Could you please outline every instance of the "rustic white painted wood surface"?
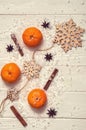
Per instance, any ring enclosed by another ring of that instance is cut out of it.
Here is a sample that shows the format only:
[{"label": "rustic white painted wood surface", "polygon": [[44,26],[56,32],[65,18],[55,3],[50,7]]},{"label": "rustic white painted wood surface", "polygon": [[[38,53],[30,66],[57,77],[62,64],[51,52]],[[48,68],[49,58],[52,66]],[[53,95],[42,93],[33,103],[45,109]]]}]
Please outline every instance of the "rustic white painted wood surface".
[{"label": "rustic white painted wood surface", "polygon": [[[15,129],[20,130],[24,129],[22,126],[17,120],[9,109],[10,105],[14,104],[21,113],[24,116],[28,123],[28,127],[25,129],[32,130],[59,130],[86,130],[86,79],[85,81],[86,75],[86,32],[83,38],[83,47],[71,50],[66,55],[60,47],[56,45],[53,49],[48,52],[53,52],[54,58],[50,63],[45,63],[44,56],[45,52],[37,53],[36,60],[39,62],[38,58],[40,53],[40,58],[43,59],[41,63],[44,66],[40,74],[40,78],[32,81],[30,81],[29,85],[25,88],[23,92],[21,93],[19,101],[12,103],[6,103],[6,107],[4,111],[0,116],[0,130],[8,130],[6,129],[13,130]],[[43,48],[50,46],[52,44],[51,40],[53,37],[55,28],[54,27],[55,23],[60,23],[68,20],[72,17],[76,23],[82,27],[86,29],[86,1],[84,0],[42,0],[44,1],[36,0],[35,1],[29,0],[0,0],[0,69],[4,64],[8,62],[13,61],[18,63],[20,67],[22,67],[21,62],[22,64],[25,58],[31,59],[32,52],[27,49],[23,44],[21,37],[21,35],[24,29],[29,26],[36,26],[40,28],[44,35],[45,43],[43,46]],[[45,109],[41,110],[40,112],[36,112],[31,109],[28,105],[26,101],[26,96],[29,91],[37,86],[42,88],[49,76],[51,71],[56,67],[59,69],[59,73],[52,84],[47,93],[48,95],[48,104]],[[22,47],[24,47],[25,57],[21,58],[16,50],[12,53],[7,53],[5,49],[6,45],[11,43],[13,44],[10,38],[10,32],[15,32]],[[53,106],[59,111],[55,119],[49,119],[46,113],[48,108]],[[0,102],[6,96],[6,92],[7,88],[0,76]],[[45,18],[51,22],[51,30],[46,30],[42,29],[40,25]],[[24,78],[22,78],[20,82],[17,85],[18,88],[24,84]]]}]

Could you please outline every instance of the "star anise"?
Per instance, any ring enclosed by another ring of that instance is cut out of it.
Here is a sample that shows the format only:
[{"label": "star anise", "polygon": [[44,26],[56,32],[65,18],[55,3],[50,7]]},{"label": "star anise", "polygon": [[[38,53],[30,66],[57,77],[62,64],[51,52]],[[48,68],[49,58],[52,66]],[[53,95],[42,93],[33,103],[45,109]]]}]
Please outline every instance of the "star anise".
[{"label": "star anise", "polygon": [[51,116],[53,118],[55,115],[56,117],[57,111],[53,108],[51,108],[47,110],[49,112],[47,114],[49,115],[49,119]]},{"label": "star anise", "polygon": [[49,55],[48,52],[45,56],[46,61],[49,61],[50,63],[50,59],[51,61],[53,57],[51,53]]},{"label": "star anise", "polygon": [[7,52],[12,52],[14,49],[12,45],[10,44],[11,45],[7,45],[6,50],[7,48]]},{"label": "star anise", "polygon": [[50,22],[46,22],[45,19],[41,26],[46,29],[47,28],[49,28],[50,24]]}]

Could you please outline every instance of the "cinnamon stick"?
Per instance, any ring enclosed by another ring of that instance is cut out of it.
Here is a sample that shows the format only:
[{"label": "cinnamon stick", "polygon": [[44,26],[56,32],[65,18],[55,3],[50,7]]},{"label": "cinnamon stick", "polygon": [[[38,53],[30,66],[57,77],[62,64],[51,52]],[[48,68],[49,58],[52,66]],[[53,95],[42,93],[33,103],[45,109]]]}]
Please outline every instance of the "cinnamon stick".
[{"label": "cinnamon stick", "polygon": [[11,106],[10,108],[14,114],[24,127],[28,126],[27,125],[26,121],[25,121],[18,111],[16,109],[14,106]]},{"label": "cinnamon stick", "polygon": [[25,55],[24,54],[23,51],[19,45],[18,41],[15,35],[16,34],[11,34],[11,38],[14,42],[21,56]]},{"label": "cinnamon stick", "polygon": [[49,87],[51,83],[56,75],[58,71],[59,70],[55,68],[53,72],[47,82],[44,87],[44,90],[47,90]]}]

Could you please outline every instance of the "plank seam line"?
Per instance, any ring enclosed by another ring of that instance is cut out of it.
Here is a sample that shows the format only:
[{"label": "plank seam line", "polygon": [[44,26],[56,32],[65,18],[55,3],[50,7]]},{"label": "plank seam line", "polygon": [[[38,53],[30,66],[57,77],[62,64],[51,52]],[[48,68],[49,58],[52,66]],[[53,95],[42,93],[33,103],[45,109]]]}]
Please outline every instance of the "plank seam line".
[{"label": "plank seam line", "polygon": [[[69,120],[73,119],[71,120],[86,120],[86,118],[82,118],[74,117],[56,117],[52,118],[46,117],[40,117],[42,118],[38,117],[31,117],[27,116],[29,117],[25,117],[23,118],[34,119],[58,119]],[[4,117],[0,118],[1,119],[9,119],[7,118],[11,119],[15,119],[15,117]]]},{"label": "plank seam line", "polygon": [[37,13],[37,14],[32,13],[28,14],[29,13],[21,14],[22,13],[17,14],[13,13],[14,14],[2,14],[4,13],[0,14],[1,15],[86,15],[85,13],[81,14],[65,14],[67,13],[63,14],[51,13],[52,14],[45,13],[47,14],[39,13],[41,14]]}]

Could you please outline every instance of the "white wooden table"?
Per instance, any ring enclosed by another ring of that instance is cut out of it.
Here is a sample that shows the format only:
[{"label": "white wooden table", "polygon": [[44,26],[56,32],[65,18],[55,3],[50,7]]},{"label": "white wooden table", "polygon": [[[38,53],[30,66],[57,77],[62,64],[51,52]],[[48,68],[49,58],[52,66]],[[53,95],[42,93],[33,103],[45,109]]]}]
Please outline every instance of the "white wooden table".
[{"label": "white wooden table", "polygon": [[[55,48],[48,51],[55,55],[50,63],[46,62],[43,58],[46,52],[41,53],[37,53],[36,58],[39,63],[38,56],[42,59],[43,70],[41,71],[39,79],[34,80],[30,82],[20,95],[19,101],[11,103],[6,102],[6,106],[4,110],[0,116],[0,130],[23,130],[23,127],[18,121],[10,110],[9,108],[12,104],[17,106],[16,107],[27,121],[29,126],[24,129],[31,130],[68,130],[86,130],[86,32],[83,37],[83,47],[81,48],[73,49],[66,54],[63,51],[60,47],[56,45]],[[38,0],[32,1],[34,0],[0,0],[0,69],[4,64],[8,62],[13,61],[18,63],[20,67],[26,57],[30,60],[32,52],[25,48],[24,47],[25,56],[22,58],[19,56],[17,51],[11,53],[7,53],[5,48],[7,44],[13,43],[10,38],[10,33],[14,31],[17,35],[19,41],[24,48],[23,43],[21,39],[21,35],[24,29],[29,26],[37,26],[43,32],[45,40],[45,45],[44,43],[43,48],[48,47],[48,45],[51,45],[51,40],[53,37],[52,32],[53,34],[53,29],[49,30],[45,30],[41,28],[41,24],[44,19],[46,19],[51,22],[52,29],[56,23],[60,23],[69,20],[71,17],[77,24],[86,29],[86,1],[84,0],[44,0],[42,1]],[[47,106],[44,110],[37,112],[32,110],[27,103],[26,98],[27,98],[27,94],[31,89],[39,86],[42,88],[49,76],[52,71],[55,67],[59,69],[59,73],[51,85],[47,93],[49,102]],[[6,95],[7,87],[0,77],[0,102]],[[53,119],[54,118],[49,118],[46,114],[47,110],[51,107],[55,107],[58,112],[57,116]],[[23,78],[17,85],[18,87],[25,83]]]}]

